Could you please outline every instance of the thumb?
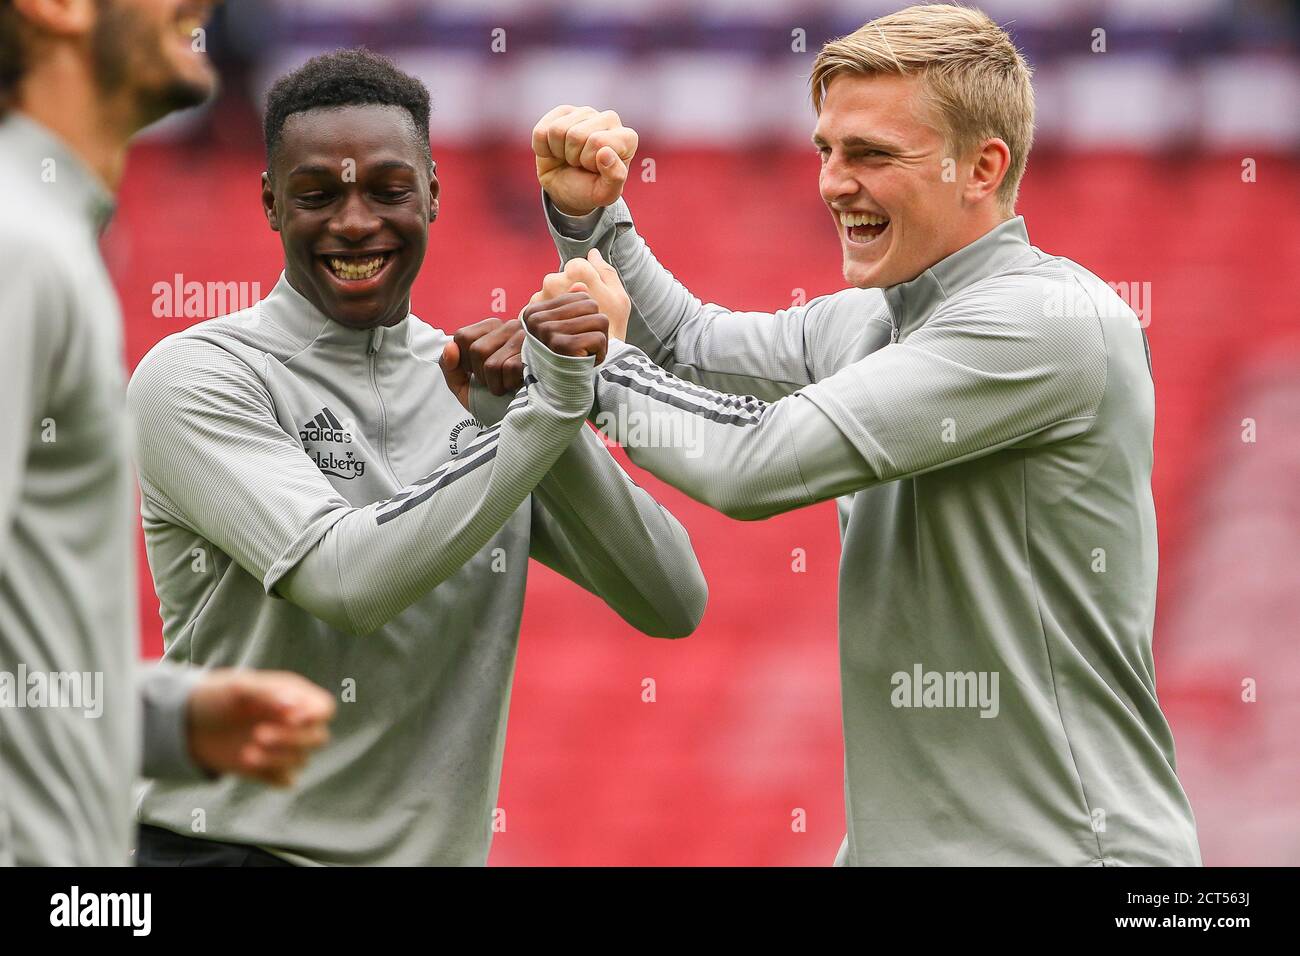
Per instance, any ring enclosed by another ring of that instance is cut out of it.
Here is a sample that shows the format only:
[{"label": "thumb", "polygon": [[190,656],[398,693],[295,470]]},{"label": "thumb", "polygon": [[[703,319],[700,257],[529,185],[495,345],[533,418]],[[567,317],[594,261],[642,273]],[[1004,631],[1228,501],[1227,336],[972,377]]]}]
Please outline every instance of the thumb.
[{"label": "thumb", "polygon": [[598,151],[596,158],[599,174],[602,180],[611,183],[620,184],[626,180],[628,172],[625,164],[613,147],[605,146]]},{"label": "thumb", "polygon": [[461,367],[459,347],[454,340],[448,342],[444,347],[439,362],[448,385],[455,391],[468,384],[469,378],[468,372]]},{"label": "thumb", "polygon": [[617,285],[621,285],[621,280],[615,267],[604,258],[599,249],[594,248],[589,251],[587,259],[594,267],[599,276],[605,281]]}]

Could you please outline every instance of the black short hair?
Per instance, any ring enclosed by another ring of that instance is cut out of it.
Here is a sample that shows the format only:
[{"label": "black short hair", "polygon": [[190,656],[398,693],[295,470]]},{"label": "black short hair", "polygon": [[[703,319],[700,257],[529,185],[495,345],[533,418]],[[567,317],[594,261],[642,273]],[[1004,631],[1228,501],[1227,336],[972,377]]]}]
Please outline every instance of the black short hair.
[{"label": "black short hair", "polygon": [[342,49],[313,57],[302,66],[278,79],[269,92],[264,115],[264,135],[269,166],[288,116],[316,109],[362,105],[379,105],[400,107],[410,115],[425,151],[432,164],[429,141],[430,97],[428,90],[420,80],[400,70],[388,58],[362,48]]}]

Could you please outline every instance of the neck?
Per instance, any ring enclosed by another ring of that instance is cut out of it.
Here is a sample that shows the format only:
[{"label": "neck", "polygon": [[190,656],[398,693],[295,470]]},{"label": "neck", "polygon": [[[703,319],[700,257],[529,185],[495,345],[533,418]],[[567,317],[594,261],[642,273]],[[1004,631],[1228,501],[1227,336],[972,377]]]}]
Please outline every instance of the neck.
[{"label": "neck", "polygon": [[1009,214],[998,208],[990,207],[980,211],[979,215],[971,217],[964,227],[954,235],[952,241],[940,259],[946,258],[983,237],[1003,223],[1014,217],[1014,214]]},{"label": "neck", "polygon": [[19,111],[59,136],[82,162],[98,176],[111,192],[117,193],[124,170],[129,141],[140,126],[122,102],[102,93],[94,81],[93,68],[71,50],[58,50],[35,65],[24,77],[20,87],[16,105]]}]

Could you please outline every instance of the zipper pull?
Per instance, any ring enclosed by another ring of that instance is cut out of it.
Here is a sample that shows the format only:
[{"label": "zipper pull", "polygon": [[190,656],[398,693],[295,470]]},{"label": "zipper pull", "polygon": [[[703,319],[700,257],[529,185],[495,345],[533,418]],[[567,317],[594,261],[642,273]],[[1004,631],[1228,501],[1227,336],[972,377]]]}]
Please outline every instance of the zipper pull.
[{"label": "zipper pull", "polygon": [[376,326],[371,332],[368,348],[368,353],[372,355],[378,352],[382,343],[384,330],[384,326]]}]

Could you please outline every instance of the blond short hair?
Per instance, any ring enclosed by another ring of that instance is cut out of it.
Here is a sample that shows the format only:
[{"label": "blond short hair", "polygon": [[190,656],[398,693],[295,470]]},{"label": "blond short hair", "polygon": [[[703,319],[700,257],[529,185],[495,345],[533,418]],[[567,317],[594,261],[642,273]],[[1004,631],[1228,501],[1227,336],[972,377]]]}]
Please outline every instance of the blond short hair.
[{"label": "blond short hair", "polygon": [[921,75],[927,97],[941,119],[950,148],[962,155],[991,138],[1003,139],[1010,151],[1010,166],[996,196],[1007,214],[1012,212],[1033,139],[1034,103],[1030,68],[1006,32],[980,10],[947,4],[915,5],[871,21],[853,33],[826,43],[815,60],[810,80],[813,105],[819,114],[828,84],[840,74],[869,75]]}]

